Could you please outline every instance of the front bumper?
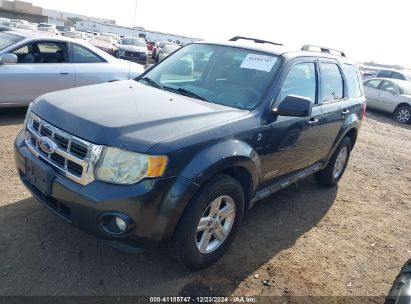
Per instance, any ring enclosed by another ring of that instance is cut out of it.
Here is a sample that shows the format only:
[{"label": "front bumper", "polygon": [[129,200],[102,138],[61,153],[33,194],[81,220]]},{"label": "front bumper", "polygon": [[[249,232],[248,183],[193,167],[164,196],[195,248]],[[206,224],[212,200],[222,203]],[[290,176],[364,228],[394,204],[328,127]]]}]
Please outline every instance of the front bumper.
[{"label": "front bumper", "polygon": [[[170,238],[185,207],[198,188],[195,184],[185,178],[173,177],[158,179],[146,179],[134,185],[116,185],[95,181],[85,186],[76,183],[57,173],[48,164],[34,156],[26,147],[24,141],[24,133],[22,130],[16,138],[14,149],[15,159],[17,170],[23,183],[33,195],[38,200],[55,214],[67,222],[90,234],[100,238],[119,241],[129,244],[144,246],[152,246]],[[111,235],[103,228],[100,222],[101,216],[108,213],[119,213],[127,215],[133,222],[132,228],[122,235]],[[28,163],[33,164],[42,171],[50,176],[50,192],[46,193],[31,182],[26,168]]]}]

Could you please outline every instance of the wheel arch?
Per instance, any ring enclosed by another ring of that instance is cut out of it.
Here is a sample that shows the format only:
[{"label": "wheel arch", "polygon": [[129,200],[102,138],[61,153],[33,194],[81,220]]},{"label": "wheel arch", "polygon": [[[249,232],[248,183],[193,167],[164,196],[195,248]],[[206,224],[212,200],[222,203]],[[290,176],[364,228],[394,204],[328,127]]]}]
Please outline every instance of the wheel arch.
[{"label": "wheel arch", "polygon": [[393,112],[393,115],[400,107],[404,106],[407,106],[411,108],[411,104],[405,102],[401,102],[401,103],[397,105]]}]

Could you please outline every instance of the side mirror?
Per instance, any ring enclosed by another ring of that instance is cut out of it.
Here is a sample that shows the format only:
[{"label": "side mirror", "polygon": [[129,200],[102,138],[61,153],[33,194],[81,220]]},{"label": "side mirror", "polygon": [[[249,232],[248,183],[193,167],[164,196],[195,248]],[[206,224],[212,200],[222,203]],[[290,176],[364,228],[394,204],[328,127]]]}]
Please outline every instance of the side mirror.
[{"label": "side mirror", "polygon": [[312,107],[310,99],[301,96],[293,95],[289,95],[279,104],[278,108],[273,109],[272,112],[273,114],[282,116],[301,117],[307,117],[311,115],[311,109]]},{"label": "side mirror", "polygon": [[396,90],[394,89],[396,88],[390,87],[389,87],[385,90],[393,94],[397,94]]},{"label": "side mirror", "polygon": [[0,65],[7,64],[14,64],[18,62],[18,58],[15,54],[7,53],[6,54],[0,55]]}]

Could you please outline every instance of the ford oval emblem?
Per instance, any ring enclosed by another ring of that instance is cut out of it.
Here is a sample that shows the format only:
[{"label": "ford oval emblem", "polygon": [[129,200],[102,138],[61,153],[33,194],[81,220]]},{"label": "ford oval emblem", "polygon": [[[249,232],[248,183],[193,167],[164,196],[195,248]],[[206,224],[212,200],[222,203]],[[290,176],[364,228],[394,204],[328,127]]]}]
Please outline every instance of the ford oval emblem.
[{"label": "ford oval emblem", "polygon": [[45,137],[41,137],[39,141],[39,148],[43,151],[48,154],[50,154],[54,153],[56,148],[56,144],[52,142],[49,138]]}]

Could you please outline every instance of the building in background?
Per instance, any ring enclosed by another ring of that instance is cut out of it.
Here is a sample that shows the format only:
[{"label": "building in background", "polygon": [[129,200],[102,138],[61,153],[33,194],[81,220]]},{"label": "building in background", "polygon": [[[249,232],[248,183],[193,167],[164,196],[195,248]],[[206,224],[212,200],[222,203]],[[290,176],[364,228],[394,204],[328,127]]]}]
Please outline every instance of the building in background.
[{"label": "building in background", "polygon": [[201,40],[200,38],[193,38],[184,36],[155,31],[147,30],[141,27],[135,27],[135,28],[116,25],[103,24],[98,22],[88,21],[86,22],[80,21],[75,24],[76,29],[82,31],[91,31],[101,33],[105,32],[110,33],[114,33],[118,34],[122,36],[131,36],[144,38],[148,41],[154,42],[158,42],[162,41],[167,42],[174,42],[180,44],[185,44]]},{"label": "building in background", "polygon": [[48,20],[47,16],[43,16],[42,7],[34,6],[30,3],[22,1],[12,1],[0,0],[0,17],[12,19],[21,19],[26,20],[30,22],[37,22],[35,23],[47,22]]},{"label": "building in background", "polygon": [[115,25],[115,20],[98,18],[66,12],[62,12],[54,10],[47,9],[37,6],[35,6],[28,2],[17,0],[13,1],[5,0],[0,0],[0,17],[12,19],[22,19],[31,22],[41,23],[42,22],[52,23],[58,25],[68,25],[73,26],[76,22],[81,21],[89,21],[98,22],[104,24],[108,24]]}]

